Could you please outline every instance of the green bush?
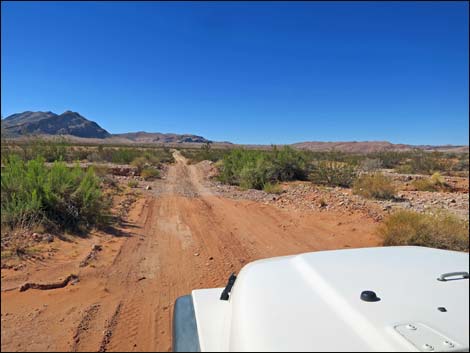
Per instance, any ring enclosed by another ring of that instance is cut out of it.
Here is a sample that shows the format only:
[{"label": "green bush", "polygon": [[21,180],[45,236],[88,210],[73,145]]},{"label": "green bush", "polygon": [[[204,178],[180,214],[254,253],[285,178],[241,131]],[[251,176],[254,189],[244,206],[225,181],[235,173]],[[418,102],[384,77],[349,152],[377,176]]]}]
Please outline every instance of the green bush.
[{"label": "green bush", "polygon": [[307,176],[307,166],[306,161],[304,155],[300,152],[288,146],[284,146],[281,150],[274,147],[272,156],[271,160],[272,166],[272,170],[270,176],[271,179],[280,181],[299,180],[305,180]]},{"label": "green bush", "polygon": [[103,196],[100,187],[100,182],[91,167],[86,171],[82,170],[78,165],[73,168],[69,168],[62,162],[55,162],[50,169],[46,167],[41,157],[25,162],[16,156],[11,156],[5,163],[1,176],[1,218],[2,226],[7,226],[11,228],[31,226],[37,224],[63,229],[78,230],[83,230],[95,225],[105,225],[109,220],[110,201]]},{"label": "green bush", "polygon": [[440,212],[434,215],[428,214],[422,214],[411,211],[401,210],[389,215],[379,229],[379,233],[383,236],[384,241],[384,245],[389,246],[412,245],[454,250],[461,251],[469,251],[469,223],[447,212]]},{"label": "green bush", "polygon": [[367,198],[384,199],[392,199],[396,193],[396,189],[392,179],[380,173],[374,173],[372,174],[364,174],[359,177],[354,181],[353,188],[353,193],[359,195],[363,196]]},{"label": "green bush", "polygon": [[356,171],[354,167],[349,164],[343,162],[327,161],[320,161],[314,164],[313,170],[310,175],[310,178],[313,183],[326,185],[333,186],[350,187],[355,179],[356,175]]},{"label": "green bush", "polygon": [[271,151],[233,149],[224,157],[222,166],[219,177],[222,182],[248,188],[262,189],[266,183],[275,183],[279,181],[284,181],[304,179],[307,174],[307,165],[303,153],[286,146],[281,149],[275,148]]},{"label": "green bush", "polygon": [[271,166],[267,160],[263,158],[260,158],[244,165],[239,173],[239,185],[243,188],[262,189],[266,183],[270,180],[269,177]]},{"label": "green bush", "polygon": [[189,159],[190,163],[197,163],[206,160],[210,161],[215,162],[221,161],[226,155],[230,153],[231,150],[227,149],[217,149],[213,148],[210,144],[206,144],[199,148],[184,148],[178,149],[185,158]]},{"label": "green bush", "polygon": [[376,152],[369,155],[370,158],[374,158],[379,159],[381,163],[383,168],[394,168],[398,167],[401,163],[410,157],[415,152],[407,151],[403,152],[395,151],[384,151],[380,152]]},{"label": "green bush", "polygon": [[439,152],[434,152],[416,151],[411,155],[400,165],[396,167],[397,172],[407,174],[432,174],[438,171],[444,172],[452,170],[452,164],[450,160],[443,154]]}]

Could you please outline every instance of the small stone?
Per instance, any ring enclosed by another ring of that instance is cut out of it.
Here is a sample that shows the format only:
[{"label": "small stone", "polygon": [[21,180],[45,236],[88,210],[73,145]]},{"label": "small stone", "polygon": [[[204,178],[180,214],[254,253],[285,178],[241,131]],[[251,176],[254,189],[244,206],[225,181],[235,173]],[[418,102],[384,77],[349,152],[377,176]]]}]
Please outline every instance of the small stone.
[{"label": "small stone", "polygon": [[92,247],[92,251],[101,251],[102,249],[102,245],[96,244],[95,243]]}]

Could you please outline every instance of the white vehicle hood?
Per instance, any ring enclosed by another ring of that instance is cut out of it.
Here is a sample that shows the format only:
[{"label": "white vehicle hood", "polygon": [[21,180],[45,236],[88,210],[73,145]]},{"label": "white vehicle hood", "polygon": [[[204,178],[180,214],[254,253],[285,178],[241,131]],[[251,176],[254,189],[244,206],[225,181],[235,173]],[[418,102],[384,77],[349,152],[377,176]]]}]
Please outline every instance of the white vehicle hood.
[{"label": "white vehicle hood", "polygon": [[[436,279],[443,273],[469,270],[469,254],[418,247],[384,247],[320,252],[256,261],[244,267],[240,273],[232,290],[229,301],[220,301],[211,309],[219,313],[204,314],[204,300],[198,300],[209,292],[193,291],[198,326],[202,350],[219,349],[229,351],[443,351],[469,350],[469,279],[457,279],[443,282]],[[361,301],[361,293],[367,290],[374,291],[381,300],[374,302]]]}]

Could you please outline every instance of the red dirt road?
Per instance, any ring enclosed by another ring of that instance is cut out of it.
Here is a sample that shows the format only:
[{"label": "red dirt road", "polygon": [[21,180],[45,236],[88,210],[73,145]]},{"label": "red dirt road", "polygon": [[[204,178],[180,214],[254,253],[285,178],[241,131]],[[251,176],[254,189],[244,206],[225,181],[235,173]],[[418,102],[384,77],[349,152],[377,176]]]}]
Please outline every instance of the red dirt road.
[{"label": "red dirt road", "polygon": [[[374,235],[376,223],[362,215],[347,215],[331,212],[301,212],[289,211],[251,201],[232,200],[212,195],[210,191],[202,186],[203,172],[197,165],[189,165],[180,154],[175,153],[176,163],[170,167],[167,179],[155,182],[153,190],[135,203],[129,214],[128,222],[119,235],[97,234],[88,239],[80,239],[74,243],[58,244],[60,250],[57,255],[43,262],[28,263],[26,269],[20,274],[11,270],[2,270],[1,317],[1,351],[171,351],[171,320],[174,301],[178,296],[189,294],[193,288],[223,287],[231,272],[238,272],[244,264],[257,259],[311,251],[380,245],[380,239]],[[42,283],[59,281],[72,273],[79,275],[79,283],[51,290],[4,291],[22,284],[25,280]],[[79,268],[78,264],[88,253],[92,243],[100,243],[104,248],[88,266]]]}]

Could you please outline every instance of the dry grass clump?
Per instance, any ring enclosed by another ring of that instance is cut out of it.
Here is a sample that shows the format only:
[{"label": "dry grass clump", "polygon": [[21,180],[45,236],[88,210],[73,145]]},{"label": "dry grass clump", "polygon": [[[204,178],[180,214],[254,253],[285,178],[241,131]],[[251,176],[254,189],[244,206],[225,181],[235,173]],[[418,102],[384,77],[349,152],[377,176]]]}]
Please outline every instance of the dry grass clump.
[{"label": "dry grass clump", "polygon": [[128,183],[128,187],[133,188],[137,188],[139,184],[138,181],[134,180],[130,180]]},{"label": "dry grass clump", "polygon": [[452,189],[445,181],[439,172],[435,172],[430,178],[417,179],[412,182],[412,186],[418,191],[433,191],[431,192],[440,191],[448,191]]},{"label": "dry grass clump", "polygon": [[275,194],[281,194],[283,191],[281,186],[277,183],[273,183],[267,182],[269,183],[264,184],[263,189],[265,192]]},{"label": "dry grass clump", "polygon": [[160,178],[160,174],[159,170],[151,167],[145,167],[141,172],[140,174],[144,180],[151,180],[156,178]]},{"label": "dry grass clump", "polygon": [[388,177],[380,173],[375,173],[371,174],[364,174],[359,177],[355,181],[353,185],[353,193],[359,195],[363,196],[367,198],[382,199],[392,199],[396,192],[396,188],[391,178]]},{"label": "dry grass clump", "polygon": [[400,210],[388,216],[385,220],[383,224],[379,229],[379,233],[383,236],[385,246],[409,245],[422,246],[435,248],[446,249],[461,251],[469,251],[469,223],[448,212],[441,211],[435,214],[423,214],[406,210]]}]

